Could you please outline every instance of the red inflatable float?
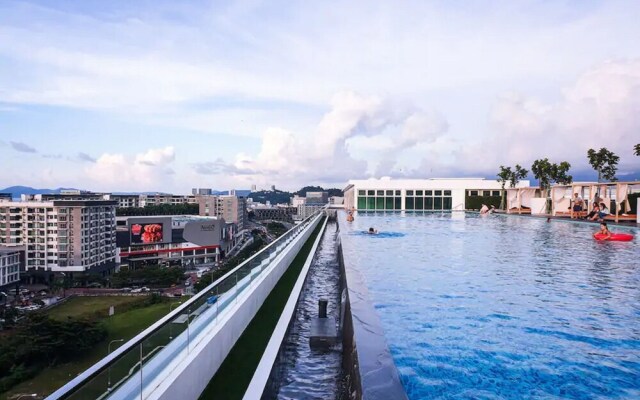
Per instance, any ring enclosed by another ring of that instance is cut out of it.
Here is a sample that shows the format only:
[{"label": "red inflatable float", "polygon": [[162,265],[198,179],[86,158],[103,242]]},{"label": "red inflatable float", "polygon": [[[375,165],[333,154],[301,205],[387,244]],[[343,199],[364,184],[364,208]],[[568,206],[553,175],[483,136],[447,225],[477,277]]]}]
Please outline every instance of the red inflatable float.
[{"label": "red inflatable float", "polygon": [[612,233],[608,239],[607,240],[607,235],[601,233],[597,233],[593,235],[596,240],[620,241],[632,241],[634,237],[634,236],[630,234],[620,233]]}]

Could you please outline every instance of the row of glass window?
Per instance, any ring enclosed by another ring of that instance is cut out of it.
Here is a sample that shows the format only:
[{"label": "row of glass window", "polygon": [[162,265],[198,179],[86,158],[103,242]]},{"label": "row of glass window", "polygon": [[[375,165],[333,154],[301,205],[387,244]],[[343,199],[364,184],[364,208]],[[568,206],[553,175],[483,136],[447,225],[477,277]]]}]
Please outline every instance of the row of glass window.
[{"label": "row of glass window", "polygon": [[449,195],[445,197],[407,197],[405,200],[405,210],[452,210],[452,199]]},{"label": "row of glass window", "polygon": [[491,197],[489,196],[497,197],[501,196],[501,191],[499,190],[468,190],[467,193],[468,196],[478,196]]},{"label": "row of glass window", "polygon": [[371,196],[400,196],[402,191],[398,190],[359,190],[358,193],[359,196],[366,196],[364,195]]},{"label": "row of glass window", "polygon": [[401,210],[401,197],[362,197],[358,197],[358,210]]},{"label": "row of glass window", "polygon": [[[406,196],[451,196],[451,190],[406,190]],[[358,195],[361,196],[401,196],[401,190],[358,190]]]},{"label": "row of glass window", "polygon": [[[439,197],[405,197],[405,210],[452,210],[452,198],[449,196],[441,196]],[[401,210],[402,206],[401,197],[367,197],[361,196],[358,197],[357,208],[359,210]]]}]

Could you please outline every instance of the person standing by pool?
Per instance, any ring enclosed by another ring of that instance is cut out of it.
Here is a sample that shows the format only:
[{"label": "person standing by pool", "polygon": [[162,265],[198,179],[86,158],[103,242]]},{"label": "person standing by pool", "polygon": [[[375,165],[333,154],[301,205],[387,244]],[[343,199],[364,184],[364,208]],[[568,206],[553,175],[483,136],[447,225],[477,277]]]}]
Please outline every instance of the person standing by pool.
[{"label": "person standing by pool", "polygon": [[573,204],[573,211],[575,212],[579,212],[583,211],[584,206],[584,202],[582,198],[580,197],[578,193],[574,193]]},{"label": "person standing by pool", "polygon": [[600,231],[597,232],[593,234],[594,238],[598,239],[597,238],[596,235],[601,234],[599,235],[604,235],[604,237],[598,240],[609,240],[611,237],[611,233],[608,229],[607,223],[605,222],[601,222],[600,225]]}]

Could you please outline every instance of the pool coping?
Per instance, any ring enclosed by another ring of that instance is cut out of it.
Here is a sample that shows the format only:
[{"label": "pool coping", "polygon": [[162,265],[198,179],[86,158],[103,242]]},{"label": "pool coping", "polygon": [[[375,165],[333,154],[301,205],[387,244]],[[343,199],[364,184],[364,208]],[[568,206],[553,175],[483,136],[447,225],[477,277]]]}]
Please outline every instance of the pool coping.
[{"label": "pool coping", "polygon": [[349,393],[355,393],[355,398],[367,400],[402,400],[408,398],[396,366],[389,349],[381,322],[371,300],[365,278],[358,268],[345,260],[343,251],[341,224],[346,223],[345,212],[339,212],[337,217],[338,229],[338,256],[346,294],[343,330],[343,367],[349,376]]}]

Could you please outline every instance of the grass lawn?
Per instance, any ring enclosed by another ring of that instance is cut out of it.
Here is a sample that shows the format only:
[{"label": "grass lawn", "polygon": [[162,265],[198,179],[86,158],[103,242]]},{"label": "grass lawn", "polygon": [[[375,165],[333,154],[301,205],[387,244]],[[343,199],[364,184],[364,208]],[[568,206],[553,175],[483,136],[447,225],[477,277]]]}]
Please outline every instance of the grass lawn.
[{"label": "grass lawn", "polygon": [[261,307],[232,349],[213,378],[200,396],[200,399],[224,398],[225,400],[242,399],[278,321],[314,242],[324,222],[320,221],[318,226],[309,238],[289,267],[278,282]]},{"label": "grass lawn", "polygon": [[[71,314],[80,315],[87,313],[93,313],[97,307],[108,307],[112,305],[116,305],[116,314],[104,320],[108,333],[107,339],[98,345],[82,359],[71,363],[61,364],[44,370],[33,378],[18,385],[8,392],[0,395],[1,399],[10,399],[18,393],[36,393],[40,395],[48,395],[102,358],[107,355],[107,346],[110,341],[116,339],[128,340],[149,326],[169,312],[170,302],[151,305],[143,308],[137,308],[118,314],[116,301],[123,299],[135,299],[139,301],[141,297],[113,297],[109,298],[99,297],[81,297],[72,299],[68,302],[51,310],[57,312],[51,317],[60,318]],[[124,343],[114,343],[111,347],[112,351]],[[88,300],[88,305],[82,304],[82,300]],[[173,299],[170,301],[180,301],[180,299]]]},{"label": "grass lawn", "polygon": [[109,307],[113,305],[117,316],[119,306],[128,305],[139,302],[144,302],[147,297],[139,296],[102,296],[98,297],[74,297],[61,304],[50,309],[47,313],[51,318],[58,319],[63,319],[69,316],[73,317],[88,316],[97,312],[108,312]]}]

